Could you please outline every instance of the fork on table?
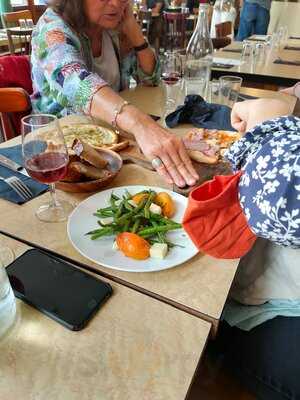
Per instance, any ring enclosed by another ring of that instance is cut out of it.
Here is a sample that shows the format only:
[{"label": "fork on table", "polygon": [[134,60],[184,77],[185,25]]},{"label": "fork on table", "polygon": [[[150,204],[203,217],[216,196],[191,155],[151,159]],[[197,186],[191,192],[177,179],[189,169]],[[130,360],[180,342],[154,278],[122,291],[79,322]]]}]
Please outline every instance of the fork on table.
[{"label": "fork on table", "polygon": [[33,194],[26,184],[17,177],[16,176],[12,176],[7,178],[4,178],[0,176],[0,180],[5,182],[8,185],[25,201],[30,199],[33,198]]}]

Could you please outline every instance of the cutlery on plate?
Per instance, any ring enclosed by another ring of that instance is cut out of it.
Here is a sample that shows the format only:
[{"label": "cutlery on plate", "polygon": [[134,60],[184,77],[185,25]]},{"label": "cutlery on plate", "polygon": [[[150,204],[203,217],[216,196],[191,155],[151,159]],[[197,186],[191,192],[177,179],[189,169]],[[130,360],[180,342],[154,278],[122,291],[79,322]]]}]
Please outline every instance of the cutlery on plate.
[{"label": "cutlery on plate", "polygon": [[26,176],[30,176],[29,175],[26,170],[23,166],[19,164],[5,156],[0,154],[0,165],[7,167],[9,169],[13,170],[13,171],[21,173]]},{"label": "cutlery on plate", "polygon": [[33,194],[31,191],[24,182],[21,181],[18,177],[14,176],[8,177],[9,178],[4,178],[0,176],[0,180],[4,181],[8,185],[24,200],[28,200],[32,198],[33,198]]}]

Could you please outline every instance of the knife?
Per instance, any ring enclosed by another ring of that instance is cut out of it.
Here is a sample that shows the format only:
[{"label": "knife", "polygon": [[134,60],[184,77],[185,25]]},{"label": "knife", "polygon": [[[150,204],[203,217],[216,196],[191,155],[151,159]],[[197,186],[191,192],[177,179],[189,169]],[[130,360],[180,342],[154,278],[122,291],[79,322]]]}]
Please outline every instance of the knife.
[{"label": "knife", "polygon": [[12,171],[18,172],[28,177],[29,177],[29,175],[24,167],[10,159],[5,156],[0,154],[0,165],[4,166],[9,169],[14,170]]}]

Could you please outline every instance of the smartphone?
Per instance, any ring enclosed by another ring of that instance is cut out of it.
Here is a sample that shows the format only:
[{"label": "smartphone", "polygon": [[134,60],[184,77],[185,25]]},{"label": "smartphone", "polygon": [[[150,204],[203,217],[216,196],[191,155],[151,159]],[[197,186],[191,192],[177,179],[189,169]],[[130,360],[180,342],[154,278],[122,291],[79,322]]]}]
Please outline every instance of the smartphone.
[{"label": "smartphone", "polygon": [[30,249],[14,261],[6,268],[15,296],[26,302],[69,329],[78,331],[82,329],[111,294],[112,290],[110,285],[80,270],[60,259],[36,249]]},{"label": "smartphone", "polygon": [[154,121],[158,121],[161,117],[156,115],[150,114],[149,115]]}]

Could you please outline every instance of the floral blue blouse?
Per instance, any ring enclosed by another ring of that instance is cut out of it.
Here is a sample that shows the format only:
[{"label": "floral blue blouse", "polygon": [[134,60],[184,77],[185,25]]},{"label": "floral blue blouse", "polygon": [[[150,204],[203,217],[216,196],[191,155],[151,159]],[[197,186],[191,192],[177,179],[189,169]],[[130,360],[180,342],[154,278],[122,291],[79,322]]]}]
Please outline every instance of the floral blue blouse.
[{"label": "floral blue blouse", "polygon": [[[49,7],[38,22],[32,36],[32,53],[31,58],[33,87],[32,104],[34,112],[40,112],[54,114],[60,117],[73,113],[88,114],[90,110],[90,104],[94,94],[102,87],[108,85],[99,75],[94,72],[93,56],[89,39],[83,34],[78,34],[57,14]],[[160,73],[159,63],[157,61],[154,73],[150,76],[145,74],[139,67],[135,54],[131,51],[125,58],[121,58],[118,33],[114,31],[108,31],[111,36],[119,63],[120,70],[121,90],[127,88],[131,77],[141,84],[154,85],[158,84]]]},{"label": "floral blue blouse", "polygon": [[252,231],[258,236],[267,239],[280,245],[296,248],[300,248],[300,119],[293,116],[288,116],[267,121],[255,127],[231,147],[226,156],[235,171],[240,169],[244,171],[239,184],[239,200]]}]

